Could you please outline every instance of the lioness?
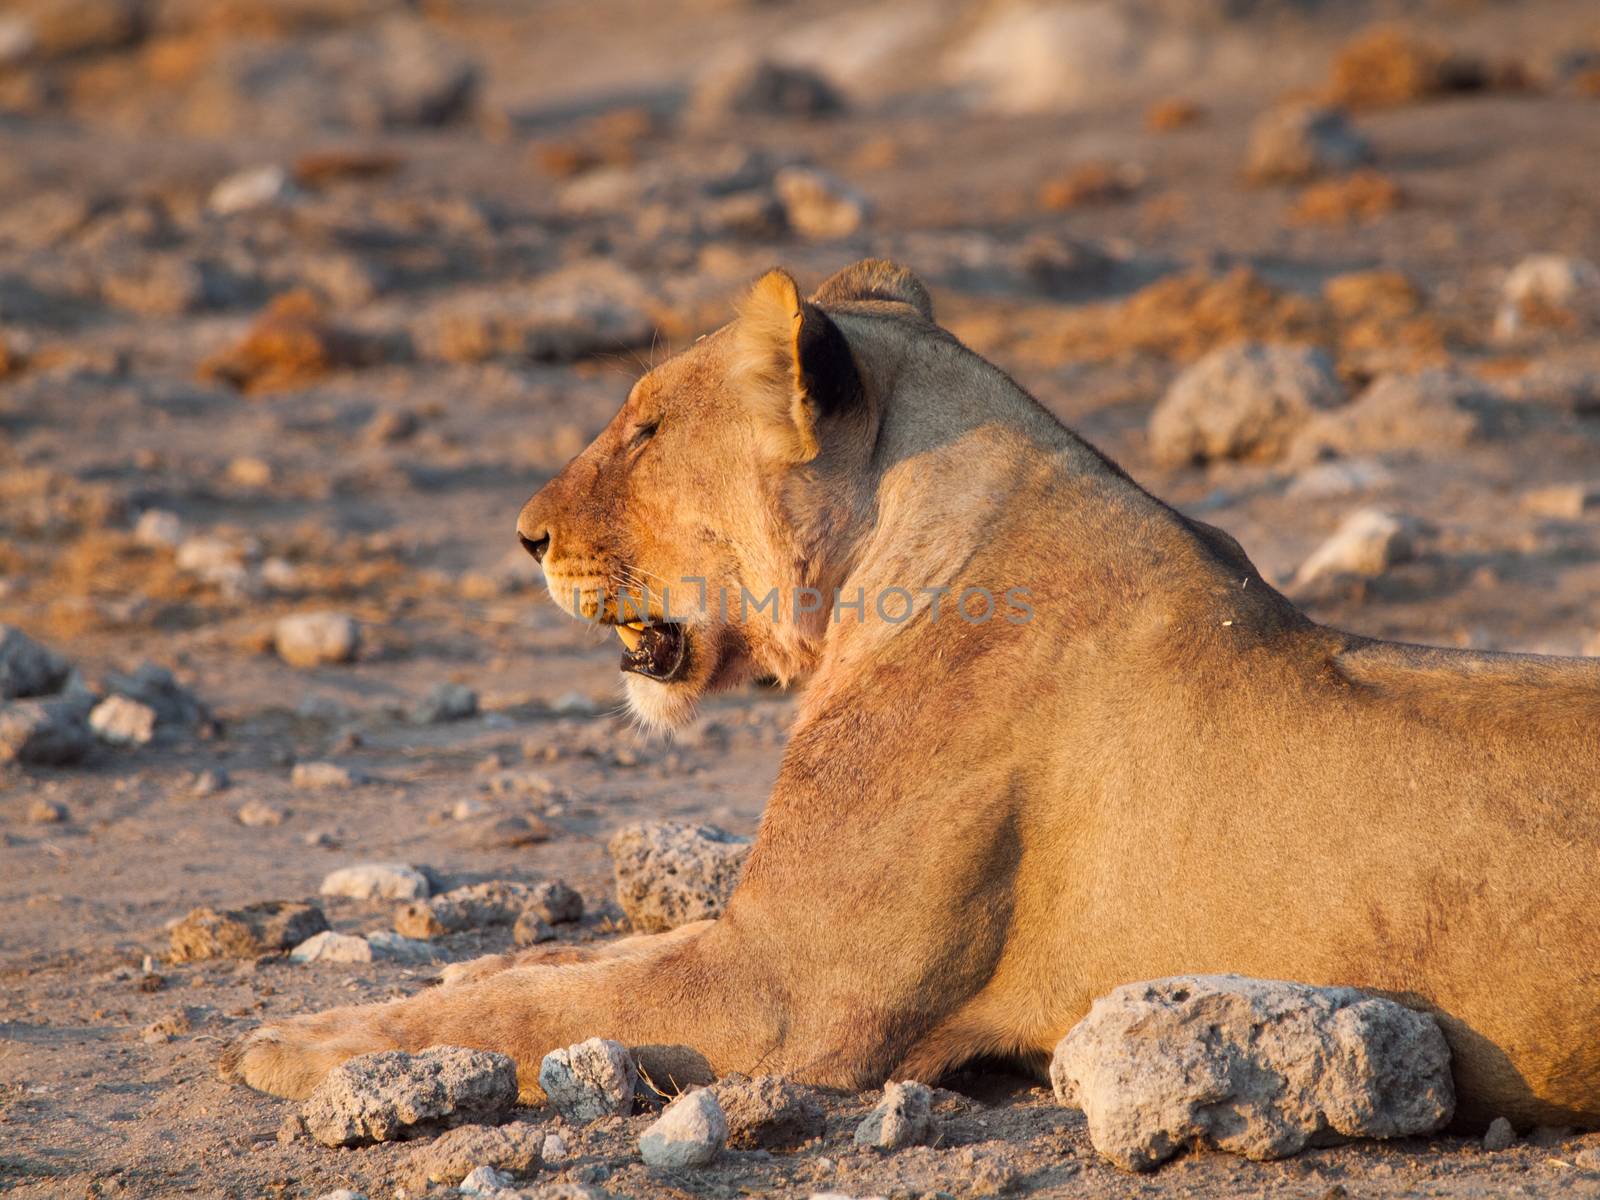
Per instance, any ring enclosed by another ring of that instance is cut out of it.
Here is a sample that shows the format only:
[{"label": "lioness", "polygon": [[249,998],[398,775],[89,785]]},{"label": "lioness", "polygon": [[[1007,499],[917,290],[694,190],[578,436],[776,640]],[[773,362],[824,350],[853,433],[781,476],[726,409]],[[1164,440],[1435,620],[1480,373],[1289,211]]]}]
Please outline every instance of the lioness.
[{"label": "lioness", "polygon": [[[631,708],[653,725],[683,722],[702,695],[759,676],[809,683],[744,876],[723,917],[552,962],[535,954],[480,960],[445,987],[388,1004],[343,1008],[258,1029],[229,1052],[224,1067],[260,1090],[301,1097],[336,1063],[366,1051],[453,1043],[511,1054],[530,1095],[546,1052],[591,1036],[696,1047],[717,1071],[786,1073],[821,1084],[866,1087],[892,1077],[932,1078],[980,1054],[1042,1063],[1094,998],[1125,982],[1197,971],[1372,988],[1438,1014],[1453,1049],[1461,1122],[1600,1124],[1600,662],[1459,652],[1382,643],[1316,626],[1266,583],[1230,536],[1167,508],[936,323],[925,286],[897,265],[868,260],[836,274],[807,301],[781,270],[758,281],[733,322],[642,377],[606,431],[523,508],[517,527],[557,602],[578,618],[618,626]],[[778,612],[741,613],[736,599],[777,589]]]}]

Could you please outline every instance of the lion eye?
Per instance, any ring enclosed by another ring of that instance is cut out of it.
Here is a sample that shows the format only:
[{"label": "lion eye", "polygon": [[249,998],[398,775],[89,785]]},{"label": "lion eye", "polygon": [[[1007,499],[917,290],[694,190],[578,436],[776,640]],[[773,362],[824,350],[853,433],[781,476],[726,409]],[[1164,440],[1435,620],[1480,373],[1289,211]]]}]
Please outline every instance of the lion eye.
[{"label": "lion eye", "polygon": [[636,449],[650,440],[656,433],[660,424],[659,419],[643,423],[636,429],[629,443],[629,449]]}]

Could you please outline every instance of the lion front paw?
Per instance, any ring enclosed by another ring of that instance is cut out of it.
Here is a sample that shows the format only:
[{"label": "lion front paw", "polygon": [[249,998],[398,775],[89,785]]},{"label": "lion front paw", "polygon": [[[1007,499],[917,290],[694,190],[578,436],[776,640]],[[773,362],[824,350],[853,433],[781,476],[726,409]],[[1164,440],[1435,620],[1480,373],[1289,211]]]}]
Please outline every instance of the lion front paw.
[{"label": "lion front paw", "polygon": [[395,1047],[392,1041],[381,1036],[369,1010],[346,1008],[257,1028],[226,1047],[218,1066],[221,1076],[263,1092],[291,1099],[304,1099],[335,1066],[357,1055]]}]

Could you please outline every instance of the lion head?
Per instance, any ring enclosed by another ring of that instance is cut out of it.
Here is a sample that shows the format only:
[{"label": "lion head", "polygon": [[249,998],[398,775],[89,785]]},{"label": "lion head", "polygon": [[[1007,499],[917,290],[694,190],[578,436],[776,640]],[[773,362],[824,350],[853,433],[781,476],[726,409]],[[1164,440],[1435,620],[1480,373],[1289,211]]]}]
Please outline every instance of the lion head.
[{"label": "lion head", "polygon": [[927,291],[912,274],[892,264],[867,260],[841,271],[806,300],[785,271],[770,271],[745,296],[734,321],[642,376],[604,432],[522,507],[517,526],[521,543],[540,563],[556,604],[577,618],[613,626],[624,645],[621,660],[631,709],[650,726],[672,726],[687,719],[699,697],[761,676],[791,682],[812,668],[828,618],[826,598],[849,571],[853,552],[871,525],[874,498],[866,480],[882,401],[883,374],[840,327],[889,322],[934,330]]}]

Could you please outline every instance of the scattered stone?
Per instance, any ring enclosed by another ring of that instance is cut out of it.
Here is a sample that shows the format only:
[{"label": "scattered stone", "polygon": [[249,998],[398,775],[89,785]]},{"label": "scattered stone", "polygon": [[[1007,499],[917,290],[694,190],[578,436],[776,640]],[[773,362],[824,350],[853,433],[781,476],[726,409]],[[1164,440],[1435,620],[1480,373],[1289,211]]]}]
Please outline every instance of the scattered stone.
[{"label": "scattered stone", "polygon": [[332,790],[359,786],[367,782],[366,777],[358,771],[330,762],[317,761],[296,764],[291,773],[291,785],[302,790]]},{"label": "scattered stone", "polygon": [[180,1009],[158,1019],[142,1029],[140,1039],[147,1044],[163,1044],[193,1030],[193,1022],[187,1010]]},{"label": "scattered stone", "polygon": [[1600,509],[1600,485],[1590,483],[1579,482],[1535,488],[1522,495],[1522,509],[1532,515],[1557,519],[1576,520]]},{"label": "scattered stone", "polygon": [[1150,451],[1159,461],[1173,465],[1223,458],[1277,459],[1286,452],[1294,436],[1315,412],[1339,406],[1347,398],[1329,357],[1318,349],[1278,344],[1237,343],[1213,351],[1178,375],[1152,414],[1149,424]]},{"label": "scattered stone", "polygon": [[513,1122],[500,1126],[462,1125],[441,1135],[436,1139],[418,1148],[415,1159],[419,1173],[425,1182],[448,1185],[455,1185],[467,1179],[476,1168],[486,1166],[518,1176],[528,1176],[537,1172],[541,1164],[541,1148],[545,1137],[540,1127],[521,1122]]},{"label": "scattered stone", "polygon": [[285,809],[271,805],[259,800],[250,800],[236,811],[236,817],[241,824],[251,828],[274,827],[282,824],[287,814]]},{"label": "scattered stone", "polygon": [[195,773],[190,785],[190,793],[193,797],[202,798],[217,794],[231,786],[231,779],[225,771],[217,768],[206,768]]},{"label": "scattered stone", "polygon": [[1247,154],[1246,177],[1253,183],[1301,182],[1325,175],[1352,170],[1368,162],[1373,155],[1369,141],[1350,125],[1342,109],[1298,104],[1267,111],[1253,125]]},{"label": "scattered stone", "polygon": [[37,824],[58,824],[66,821],[69,816],[68,810],[61,804],[41,798],[35,798],[30,802],[27,814],[28,821]]},{"label": "scattered stone", "polygon": [[274,163],[244,169],[227,176],[214,187],[207,200],[207,208],[215,214],[225,216],[271,205],[284,204],[296,198],[299,192],[287,171]]},{"label": "scattered stone", "polygon": [[720,1154],[727,1140],[728,1130],[723,1112],[714,1094],[708,1089],[697,1089],[675,1099],[644,1132],[639,1143],[640,1153],[646,1165],[660,1169],[677,1169],[709,1165]]},{"label": "scattered stone", "polygon": [[1496,314],[1494,332],[1500,340],[1512,340],[1530,326],[1572,330],[1600,321],[1600,268],[1586,259],[1553,254],[1538,254],[1525,257],[1508,274],[1501,288],[1501,305]]},{"label": "scattered stone", "polygon": [[824,1134],[826,1121],[824,1109],[810,1090],[783,1077],[763,1076],[751,1078],[735,1073],[717,1082],[712,1088],[726,1119],[729,1147],[748,1150],[793,1151]]},{"label": "scattered stone", "polygon": [[212,721],[210,713],[202,702],[179,684],[171,671],[148,661],[128,674],[111,673],[104,680],[105,691],[153,709],[157,725],[208,726]]},{"label": "scattered stone", "polygon": [[473,362],[502,357],[543,361],[571,361],[648,344],[655,330],[652,300],[643,281],[612,262],[581,262],[546,275],[525,289],[492,288],[457,297],[413,331],[416,340],[426,353],[449,362]]},{"label": "scattered stone", "polygon": [[236,345],[224,348],[201,363],[198,373],[201,380],[222,382],[242,392],[254,394],[303,386],[337,369],[365,366],[380,361],[394,348],[382,339],[370,337],[331,323],[314,293],[302,288],[277,296]]},{"label": "scattered stone", "polygon": [[457,827],[455,840],[470,848],[484,850],[516,848],[549,841],[553,835],[550,826],[536,815],[502,814],[462,820]]},{"label": "scattered stone", "polygon": [[1288,218],[1298,224],[1345,225],[1374,220],[1403,206],[1407,201],[1406,193],[1392,178],[1374,170],[1364,168],[1339,178],[1312,182],[1297,196]]},{"label": "scattered stone", "polygon": [[774,178],[773,185],[789,225],[803,237],[821,241],[841,239],[854,234],[868,218],[870,209],[866,199],[843,182],[818,169],[800,166],[788,166],[779,171]]},{"label": "scattered stone", "polygon": [[107,302],[126,311],[142,315],[175,316],[191,313],[204,307],[208,298],[207,277],[198,265],[184,258],[173,255],[160,255],[140,261],[133,265],[109,271],[101,280],[100,291]]},{"label": "scattered stone", "polygon": [[1517,86],[1518,70],[1496,70],[1480,59],[1452,53],[1400,26],[1379,26],[1362,33],[1342,47],[1335,60],[1328,89],[1330,99],[1353,108],[1379,108],[1411,103],[1434,95],[1483,89],[1492,85]]},{"label": "scattered stone", "polygon": [[1286,496],[1293,499],[1330,499],[1389,488],[1394,484],[1394,474],[1385,466],[1375,459],[1341,459],[1314,465],[1298,473],[1290,482],[1285,492]]},{"label": "scattered stone", "polygon": [[933,1092],[927,1085],[912,1081],[886,1083],[883,1099],[859,1124],[854,1135],[854,1144],[890,1151],[908,1146],[933,1144],[942,1134],[942,1122],[933,1110]]},{"label": "scattered stone", "polygon": [[1401,516],[1375,508],[1358,510],[1343,521],[1335,533],[1307,558],[1296,573],[1292,587],[1302,588],[1323,579],[1344,575],[1372,578],[1382,574],[1390,567],[1414,555],[1414,524]]},{"label": "scattered stone", "polygon": [[1050,1075],[1058,1100],[1084,1109],[1095,1149],[1126,1170],[1149,1170],[1186,1146],[1203,1144],[1258,1160],[1284,1157],[1333,1137],[1393,1137],[1431,1133],[1445,1126],[1455,1109],[1448,1048],[1434,1018],[1349,988],[1323,988],[1230,976],[1188,976],[1122,986],[1099,1000],[1056,1048]]},{"label": "scattered stone", "polygon": [[64,686],[72,669],[71,664],[53,651],[43,646],[15,627],[0,625],[0,700],[6,700],[35,697],[55,693]]},{"label": "scattered stone", "polygon": [[539,1083],[550,1103],[567,1122],[582,1125],[610,1115],[627,1116],[631,1111],[638,1079],[637,1066],[626,1048],[614,1041],[592,1037],[584,1042],[551,1052],[543,1058],[539,1072]]},{"label": "scattered stone", "polygon": [[690,922],[719,916],[736,885],[752,842],[713,826],[670,823],[646,823],[624,827],[608,841],[619,903],[635,928],[644,932],[662,932]]},{"label": "scattered stone", "polygon": [[397,1051],[370,1053],[347,1061],[329,1073],[305,1102],[301,1112],[311,1137],[325,1146],[358,1145],[420,1135],[463,1124],[495,1120],[514,1104],[518,1095],[514,1061],[502,1054],[442,1045],[413,1054]]},{"label": "scattered stone", "polygon": [[1156,102],[1146,109],[1144,120],[1145,128],[1151,132],[1164,133],[1192,127],[1205,122],[1206,109],[1195,101],[1180,97],[1166,99]]},{"label": "scattered stone", "polygon": [[513,1176],[489,1166],[478,1166],[459,1182],[456,1190],[460,1195],[472,1197],[495,1196],[510,1191],[515,1181]]},{"label": "scattered stone", "polygon": [[367,1200],[366,1194],[347,1188],[341,1188],[321,1195],[317,1200]]},{"label": "scattered stone", "polygon": [[843,97],[827,79],[808,68],[757,58],[732,63],[711,72],[696,86],[690,105],[690,116],[695,122],[710,123],[732,117],[756,116],[813,119],[839,114],[846,106]]},{"label": "scattered stone", "polygon": [[428,900],[409,903],[397,910],[394,924],[397,931],[410,937],[432,938],[469,929],[516,923],[526,914],[551,924],[579,919],[582,913],[582,898],[562,881],[548,881],[535,885],[506,881],[491,881],[459,888]]},{"label": "scattered stone", "polygon": [[1499,1152],[1510,1148],[1516,1142],[1516,1133],[1510,1122],[1505,1117],[1495,1117],[1482,1138],[1483,1149],[1490,1152]]},{"label": "scattered stone", "polygon": [[250,958],[290,949],[329,927],[320,908],[300,902],[270,901],[231,910],[217,910],[207,907],[195,908],[171,930],[171,956],[174,962],[187,962],[219,957]]},{"label": "scattered stone", "polygon": [[93,747],[94,738],[85,720],[82,705],[71,699],[21,700],[0,704],[0,763],[16,762],[28,765],[57,766],[71,765],[83,759]]},{"label": "scattered stone", "polygon": [[319,889],[321,895],[346,897],[359,900],[410,900],[425,899],[431,895],[432,889],[428,875],[415,867],[405,863],[364,863],[341,868],[330,873],[323,879]]},{"label": "scattered stone", "polygon": [[1495,431],[1502,422],[1499,403],[1482,385],[1465,375],[1443,370],[1429,370],[1414,374],[1381,375],[1350,403],[1338,409],[1314,412],[1295,436],[1288,456],[1293,462],[1310,463],[1331,455],[1350,456],[1408,450],[1431,452],[1458,449]]},{"label": "scattered stone", "polygon": [[148,509],[141,513],[133,529],[133,537],[138,544],[149,547],[174,548],[183,541],[183,523],[176,513],[160,509]]},{"label": "scattered stone", "polygon": [[332,612],[316,612],[286,616],[278,621],[274,630],[274,644],[279,657],[291,665],[304,668],[352,661],[359,650],[361,642],[360,628],[354,619],[345,614]]},{"label": "scattered stone", "polygon": [[364,937],[325,931],[313,936],[295,947],[290,954],[291,961],[304,963],[319,962],[349,963],[388,962],[415,964],[434,962],[437,956],[432,948],[424,942],[416,941],[388,931],[374,931]]},{"label": "scattered stone", "polygon": [[420,422],[416,413],[410,410],[384,406],[376,411],[363,430],[363,439],[371,445],[388,445],[405,441],[414,436],[420,427]]},{"label": "scattered stone", "polygon": [[554,940],[557,934],[537,913],[526,911],[518,917],[513,930],[513,941],[516,946],[523,947],[545,943]]},{"label": "scattered stone", "polygon": [[205,535],[187,538],[175,550],[175,563],[178,569],[191,574],[231,595],[242,596],[251,594],[254,586],[251,565],[260,556],[260,547],[252,538],[237,541],[217,536]]},{"label": "scattered stone", "polygon": [[1128,199],[1139,189],[1144,173],[1137,168],[1096,161],[1083,163],[1047,179],[1038,189],[1039,207],[1049,211],[1064,211],[1080,207],[1104,205]]},{"label": "scattered stone", "polygon": [[456,721],[472,717],[478,712],[479,698],[475,691],[457,683],[446,682],[437,685],[413,708],[410,718],[414,724],[424,725]]},{"label": "scattered stone", "polygon": [[109,744],[125,746],[145,746],[153,739],[158,715],[152,707],[121,695],[110,695],[93,708],[88,718],[89,724],[99,738]]}]

